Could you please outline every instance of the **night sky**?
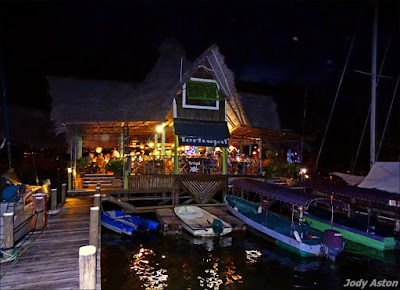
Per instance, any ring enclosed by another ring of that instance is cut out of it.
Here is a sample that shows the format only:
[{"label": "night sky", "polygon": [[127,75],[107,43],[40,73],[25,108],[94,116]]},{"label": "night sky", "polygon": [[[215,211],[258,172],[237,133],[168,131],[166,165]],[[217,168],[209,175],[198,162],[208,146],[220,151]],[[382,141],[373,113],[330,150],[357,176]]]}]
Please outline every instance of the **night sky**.
[{"label": "night sky", "polygon": [[[289,128],[298,133],[302,131],[304,96],[307,88],[307,117],[305,121],[305,133],[316,138],[314,145],[318,148],[354,33],[357,31],[355,43],[333,118],[322,160],[324,166],[328,168],[348,170],[357,148],[370,101],[370,77],[354,72],[354,70],[370,71],[371,55],[372,1],[198,1],[99,1],[8,1],[0,0],[1,38],[1,50],[9,102],[27,107],[49,108],[52,99],[47,92],[46,75],[56,75],[138,82],[143,80],[157,59],[159,46],[166,37],[173,37],[182,43],[190,60],[196,58],[211,44],[216,43],[226,58],[228,66],[235,74],[238,89],[273,95],[278,104],[283,128]],[[397,78],[400,73],[400,1],[379,1],[379,34],[378,69],[381,64],[389,39],[391,39],[382,73],[393,79],[381,79],[378,89],[378,130],[382,130]],[[400,100],[397,95],[382,158],[397,160],[399,156],[400,141],[398,132]],[[364,143],[361,164],[368,164],[368,133]]]}]

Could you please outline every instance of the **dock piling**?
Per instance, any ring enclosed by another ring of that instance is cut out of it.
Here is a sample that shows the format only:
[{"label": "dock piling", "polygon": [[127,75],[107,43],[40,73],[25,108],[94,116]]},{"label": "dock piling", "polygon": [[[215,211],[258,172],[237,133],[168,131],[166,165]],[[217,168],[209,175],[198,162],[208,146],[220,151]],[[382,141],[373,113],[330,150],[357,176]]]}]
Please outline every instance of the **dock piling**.
[{"label": "dock piling", "polygon": [[42,230],[47,224],[46,204],[46,194],[42,193],[37,193],[39,194],[33,194],[34,202],[36,217],[36,223],[35,230]]},{"label": "dock piling", "polygon": [[51,189],[51,210],[54,211],[57,209],[57,189]]},{"label": "dock piling", "polygon": [[87,246],[83,246],[79,248],[79,289],[96,289],[96,247],[92,245]]},{"label": "dock piling", "polygon": [[65,183],[63,183],[61,187],[61,203],[64,204],[65,204],[66,200],[67,184]]},{"label": "dock piling", "polygon": [[95,191],[99,193],[94,194],[94,207],[100,207],[101,201],[101,196],[100,191],[96,191],[98,190]]},{"label": "dock piling", "polygon": [[3,216],[3,220],[4,226],[3,231],[4,229],[3,243],[3,247],[2,251],[5,259],[7,259],[11,257],[13,253],[14,249],[14,214],[12,213],[4,213]]},{"label": "dock piling", "polygon": [[97,249],[98,241],[99,219],[99,207],[97,206],[90,208],[90,221],[89,240],[89,245],[92,245],[96,247]]}]

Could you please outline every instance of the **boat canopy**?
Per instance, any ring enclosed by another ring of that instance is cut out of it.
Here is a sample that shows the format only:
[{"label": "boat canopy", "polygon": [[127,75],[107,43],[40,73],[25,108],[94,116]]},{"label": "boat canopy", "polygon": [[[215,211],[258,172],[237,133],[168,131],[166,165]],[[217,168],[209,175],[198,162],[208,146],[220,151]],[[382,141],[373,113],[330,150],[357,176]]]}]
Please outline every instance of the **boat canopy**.
[{"label": "boat canopy", "polygon": [[307,207],[309,202],[315,199],[315,197],[311,195],[304,192],[297,191],[276,185],[263,182],[257,180],[249,179],[237,179],[232,181],[233,186],[248,190],[267,197],[272,197],[272,198],[283,202],[292,204],[294,205]]},{"label": "boat canopy", "polygon": [[361,188],[376,189],[392,193],[400,193],[400,183],[399,185],[400,177],[400,162],[376,162],[373,166],[370,171],[366,177],[366,178],[357,186]]},{"label": "boat canopy", "polygon": [[390,193],[382,191],[375,189],[369,189],[333,183],[326,181],[305,181],[300,184],[307,188],[313,189],[328,194],[335,194],[347,197],[366,201],[371,202],[394,206],[396,202],[400,203],[400,194]]}]

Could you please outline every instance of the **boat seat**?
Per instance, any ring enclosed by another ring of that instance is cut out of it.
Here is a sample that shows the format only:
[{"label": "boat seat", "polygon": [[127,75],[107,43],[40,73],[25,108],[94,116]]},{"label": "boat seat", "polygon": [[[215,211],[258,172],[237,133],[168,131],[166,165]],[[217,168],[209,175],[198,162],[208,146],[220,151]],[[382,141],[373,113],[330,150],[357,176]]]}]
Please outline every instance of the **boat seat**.
[{"label": "boat seat", "polygon": [[199,218],[201,218],[204,216],[200,213],[194,213],[192,214],[181,214],[181,217],[187,220],[191,220]]}]

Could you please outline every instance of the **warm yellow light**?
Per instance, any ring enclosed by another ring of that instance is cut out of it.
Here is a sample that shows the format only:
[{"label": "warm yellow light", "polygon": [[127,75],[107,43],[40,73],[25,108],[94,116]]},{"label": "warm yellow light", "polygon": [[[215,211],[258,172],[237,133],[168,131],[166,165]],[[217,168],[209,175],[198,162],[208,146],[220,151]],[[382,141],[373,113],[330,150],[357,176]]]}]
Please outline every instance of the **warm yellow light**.
[{"label": "warm yellow light", "polygon": [[153,148],[155,144],[152,142],[151,142],[147,145],[151,148]]},{"label": "warm yellow light", "polygon": [[161,147],[161,143],[157,143],[157,147]]},{"label": "warm yellow light", "polygon": [[252,154],[255,155],[258,153],[255,151],[253,151]]},{"label": "warm yellow light", "polygon": [[216,151],[222,151],[220,147],[216,147],[215,150]]},{"label": "warm yellow light", "polygon": [[70,168],[67,168],[67,171],[69,174],[72,173],[72,168],[68,167]]},{"label": "warm yellow light", "polygon": [[230,147],[229,145],[229,150],[231,151],[235,148],[232,144]]},{"label": "warm yellow light", "polygon": [[96,153],[101,153],[102,151],[102,147],[98,147],[95,149]]},{"label": "warm yellow light", "polygon": [[172,142],[171,147],[174,148],[175,146],[174,142],[173,144]]},{"label": "warm yellow light", "polygon": [[301,171],[302,174],[306,174],[307,173],[307,169],[306,168],[302,168]]},{"label": "warm yellow light", "polygon": [[144,149],[145,145],[144,147],[144,144],[141,144],[140,147],[140,149]]},{"label": "warm yellow light", "polygon": [[190,148],[190,146],[185,146],[184,148],[185,150],[189,150]]},{"label": "warm yellow light", "polygon": [[160,125],[156,127],[156,132],[158,133],[162,133],[163,131],[163,127],[164,126]]}]

